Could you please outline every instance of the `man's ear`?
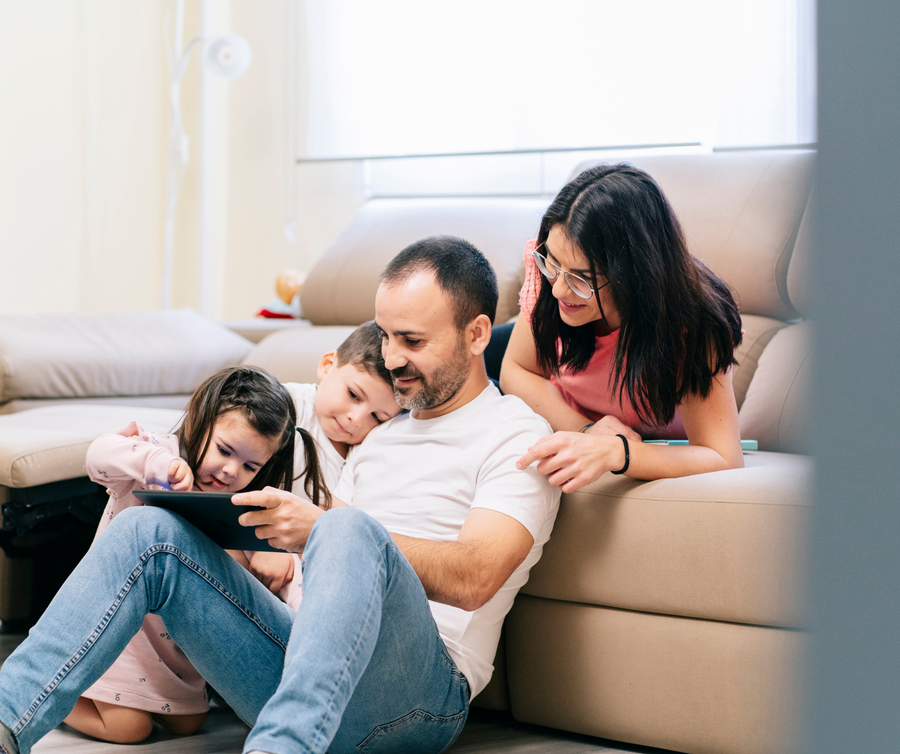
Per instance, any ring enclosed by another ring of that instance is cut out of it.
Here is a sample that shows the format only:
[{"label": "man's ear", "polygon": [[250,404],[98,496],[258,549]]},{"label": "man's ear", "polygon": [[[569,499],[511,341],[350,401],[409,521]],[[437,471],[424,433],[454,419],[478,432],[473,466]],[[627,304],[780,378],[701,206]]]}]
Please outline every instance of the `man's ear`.
[{"label": "man's ear", "polygon": [[323,380],[325,376],[337,364],[336,351],[332,351],[323,355],[317,367],[317,377],[319,381]]},{"label": "man's ear", "polygon": [[466,329],[467,341],[471,353],[476,356],[481,355],[487,346],[490,340],[492,327],[490,319],[484,314],[480,314],[470,322]]}]

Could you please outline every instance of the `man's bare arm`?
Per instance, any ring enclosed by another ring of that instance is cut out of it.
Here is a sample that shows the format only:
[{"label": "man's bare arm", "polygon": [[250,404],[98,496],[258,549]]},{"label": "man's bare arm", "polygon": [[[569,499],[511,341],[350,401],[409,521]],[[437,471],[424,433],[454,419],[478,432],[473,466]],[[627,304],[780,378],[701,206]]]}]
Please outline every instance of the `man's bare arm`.
[{"label": "man's bare arm", "polygon": [[[533,537],[523,525],[507,515],[486,509],[474,508],[469,513],[455,542],[441,542],[391,534],[417,573],[429,599],[468,610],[474,610],[486,603],[524,560],[533,545]],[[234,504],[259,506],[261,510],[244,513],[239,520],[243,526],[257,526],[256,535],[278,548],[296,552],[301,551],[317,518],[326,512],[284,490],[267,488],[261,491],[242,493],[233,497]],[[333,506],[347,506],[343,501],[333,497]]]},{"label": "man's bare arm", "polygon": [[439,542],[392,534],[394,539],[417,573],[429,599],[471,611],[480,607],[490,600],[527,556],[534,542],[532,536],[522,524],[505,514],[483,508],[474,508],[469,513],[456,542]]}]

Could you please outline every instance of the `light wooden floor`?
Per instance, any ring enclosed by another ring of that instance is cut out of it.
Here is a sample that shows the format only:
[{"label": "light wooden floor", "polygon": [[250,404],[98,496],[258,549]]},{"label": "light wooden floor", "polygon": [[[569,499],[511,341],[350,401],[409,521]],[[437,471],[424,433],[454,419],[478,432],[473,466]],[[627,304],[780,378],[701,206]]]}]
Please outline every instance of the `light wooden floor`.
[{"label": "light wooden floor", "polygon": [[[455,754],[580,754],[667,754],[663,750],[622,744],[519,723],[506,714],[473,709],[462,735],[449,751]],[[205,726],[196,735],[183,738],[171,735],[158,726],[144,743],[126,747],[96,741],[63,725],[49,734],[31,750],[36,754],[201,754],[240,754],[249,729],[228,708],[214,705]],[[0,664],[18,645],[25,636],[0,634]]]}]

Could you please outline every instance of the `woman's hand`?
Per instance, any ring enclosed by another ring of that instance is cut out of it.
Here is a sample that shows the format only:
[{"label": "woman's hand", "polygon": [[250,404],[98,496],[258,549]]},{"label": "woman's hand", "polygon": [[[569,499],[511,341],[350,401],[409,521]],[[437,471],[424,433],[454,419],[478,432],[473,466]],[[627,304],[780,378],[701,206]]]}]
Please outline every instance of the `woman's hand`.
[{"label": "woman's hand", "polygon": [[543,438],[530,448],[517,462],[516,467],[522,470],[537,460],[536,470],[547,477],[550,484],[558,487],[565,493],[572,492],[596,480],[604,473],[621,469],[625,463],[624,443],[614,435],[593,435],[575,432],[557,432],[552,435]]},{"label": "woman's hand", "polygon": [[624,435],[629,441],[642,442],[643,438],[634,430],[616,417],[611,415],[605,415],[583,432],[586,434],[604,436],[614,436],[618,434]]},{"label": "woman's hand", "polygon": [[282,587],[293,579],[294,573],[294,561],[293,556],[287,553],[254,552],[249,561],[249,571],[264,585],[272,592],[277,593]]},{"label": "woman's hand", "polygon": [[171,490],[176,491],[190,491],[193,486],[193,474],[187,462],[181,458],[175,458],[170,463],[168,469],[168,483]]}]

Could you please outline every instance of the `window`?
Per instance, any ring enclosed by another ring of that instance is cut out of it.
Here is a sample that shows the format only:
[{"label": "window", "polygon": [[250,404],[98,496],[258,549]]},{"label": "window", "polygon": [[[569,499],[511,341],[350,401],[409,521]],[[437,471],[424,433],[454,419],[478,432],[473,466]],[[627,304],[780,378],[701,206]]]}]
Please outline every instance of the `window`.
[{"label": "window", "polygon": [[299,141],[302,159],[538,150],[525,155],[369,161],[362,175],[371,194],[440,193],[538,193],[555,191],[573,164],[591,155],[538,151],[623,146],[694,145],[688,148],[805,144],[815,140],[814,0],[757,0],[753,3],[722,3],[715,0],[432,0],[306,0],[304,4],[308,87],[307,117]]}]

